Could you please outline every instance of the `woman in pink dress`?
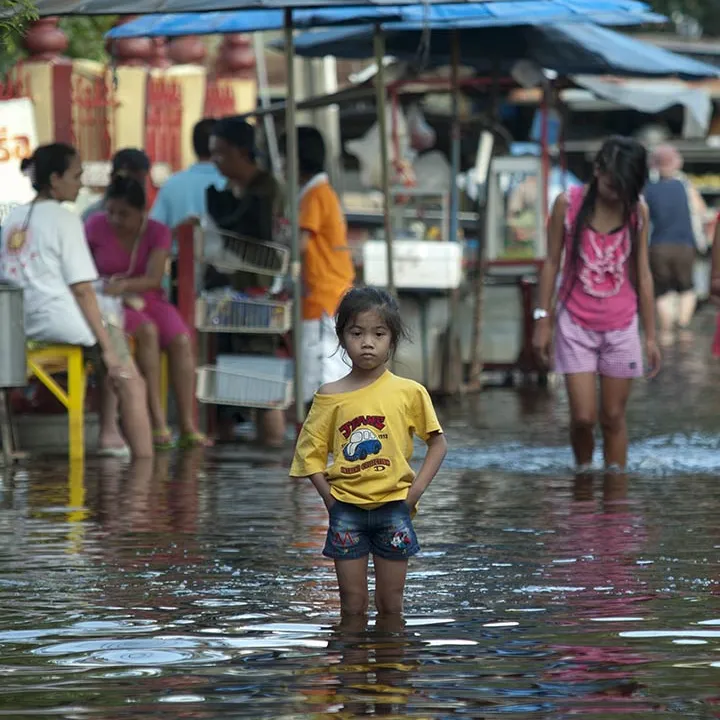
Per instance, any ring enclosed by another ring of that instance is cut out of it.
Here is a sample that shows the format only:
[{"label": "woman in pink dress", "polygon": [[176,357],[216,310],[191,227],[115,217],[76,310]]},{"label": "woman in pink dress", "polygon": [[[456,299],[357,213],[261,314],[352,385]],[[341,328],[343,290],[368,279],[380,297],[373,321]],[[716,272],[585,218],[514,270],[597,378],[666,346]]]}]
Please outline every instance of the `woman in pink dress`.
[{"label": "woman in pink dress", "polygon": [[137,363],[146,381],[156,449],[169,449],[173,443],[161,399],[160,384],[160,358],[163,351],[168,355],[171,382],[177,399],[182,446],[204,445],[207,439],[197,431],[194,420],[194,388],[195,364],[188,329],[176,308],[168,301],[161,286],[171,247],[171,232],[167,226],[147,218],[145,190],[138,181],[129,177],[115,177],[106,192],[104,210],[90,217],[86,223],[86,235],[100,276],[106,280],[104,294],[124,298],[125,331],[134,338]]}]

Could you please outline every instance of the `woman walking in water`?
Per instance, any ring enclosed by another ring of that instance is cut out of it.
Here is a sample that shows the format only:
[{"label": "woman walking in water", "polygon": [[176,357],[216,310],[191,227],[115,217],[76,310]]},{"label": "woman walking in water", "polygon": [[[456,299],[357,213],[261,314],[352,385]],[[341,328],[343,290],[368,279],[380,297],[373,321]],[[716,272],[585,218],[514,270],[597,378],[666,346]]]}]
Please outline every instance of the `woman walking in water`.
[{"label": "woman walking in water", "polygon": [[[557,309],[555,333],[555,371],[565,375],[570,407],[571,442],[578,471],[587,471],[592,465],[594,446],[594,428],[598,420],[597,376],[600,376],[600,422],[603,434],[605,467],[610,470],[624,470],[627,460],[627,434],[625,411],[633,379],[643,374],[643,358],[638,317],[638,308],[645,333],[645,347],[650,377],[658,373],[661,355],[656,344],[653,283],[648,260],[648,210],[640,195],[648,176],[647,154],[642,145],[630,139],[615,137],[605,141],[595,160],[593,178],[588,186],[575,188],[556,199],[549,224],[547,257],[540,278],[538,307],[534,312],[535,321],[534,346],[541,358],[548,364],[553,331],[552,324],[555,291],[557,286]],[[556,283],[562,262],[562,279]]]},{"label": "woman walking in water", "polygon": [[661,145],[651,154],[650,165],[657,175],[656,179],[648,185],[643,194],[648,206],[651,228],[649,258],[653,277],[659,328],[659,341],[662,346],[671,346],[675,339],[674,332],[677,326],[679,340],[688,340],[692,338],[689,327],[695,311],[697,297],[694,289],[693,274],[697,250],[704,252],[707,245],[702,222],[708,210],[700,194],[681,174],[683,161],[677,150],[669,145]]}]

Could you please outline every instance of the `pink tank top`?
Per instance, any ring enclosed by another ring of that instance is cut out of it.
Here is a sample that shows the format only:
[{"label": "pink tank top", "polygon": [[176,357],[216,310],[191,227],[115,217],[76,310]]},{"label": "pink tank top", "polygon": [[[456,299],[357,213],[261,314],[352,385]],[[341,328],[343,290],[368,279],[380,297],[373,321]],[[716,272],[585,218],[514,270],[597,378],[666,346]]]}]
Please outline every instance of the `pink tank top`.
[{"label": "pink tank top", "polygon": [[[579,259],[576,267],[571,256],[575,223],[585,192],[585,187],[572,187],[567,194],[569,204],[565,221],[565,257],[563,275],[559,292],[559,303],[568,311],[575,322],[589,330],[603,332],[626,328],[631,324],[637,312],[637,294],[630,277],[630,263],[632,259],[632,244],[630,226],[624,226],[614,233],[602,234],[587,226],[582,233]],[[635,214],[630,222],[638,223]]]}]

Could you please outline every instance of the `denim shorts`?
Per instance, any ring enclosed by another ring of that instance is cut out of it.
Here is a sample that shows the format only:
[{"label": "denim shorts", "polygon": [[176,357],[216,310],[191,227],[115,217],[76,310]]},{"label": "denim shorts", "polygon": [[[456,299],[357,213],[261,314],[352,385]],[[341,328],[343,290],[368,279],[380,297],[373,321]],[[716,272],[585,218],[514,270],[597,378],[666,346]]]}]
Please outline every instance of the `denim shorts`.
[{"label": "denim shorts", "polygon": [[329,515],[329,526],[323,555],[335,559],[355,559],[367,556],[371,553],[386,559],[406,559],[418,553],[420,548],[412,522],[408,505],[403,501],[389,502],[375,509],[367,510],[353,504],[337,501],[332,505]]}]

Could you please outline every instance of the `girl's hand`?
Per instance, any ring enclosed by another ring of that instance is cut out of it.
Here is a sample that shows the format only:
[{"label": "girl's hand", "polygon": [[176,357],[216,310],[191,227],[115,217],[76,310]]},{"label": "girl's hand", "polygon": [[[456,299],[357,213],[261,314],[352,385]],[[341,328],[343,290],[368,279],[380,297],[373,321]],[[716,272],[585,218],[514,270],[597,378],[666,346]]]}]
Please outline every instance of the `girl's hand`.
[{"label": "girl's hand", "polygon": [[550,350],[552,338],[552,331],[550,318],[543,318],[536,321],[533,336],[533,348],[538,358],[545,368],[549,368],[550,364]]},{"label": "girl's hand", "polygon": [[651,379],[657,376],[660,371],[661,365],[661,353],[655,340],[646,340],[646,355],[648,367],[647,377]]},{"label": "girl's hand", "polygon": [[113,296],[121,296],[126,292],[127,288],[127,281],[124,279],[110,279],[105,286],[104,291],[106,295]]},{"label": "girl's hand", "polygon": [[324,498],[324,503],[329,514],[332,508],[336,503],[338,501],[333,497],[330,495],[326,498]]},{"label": "girl's hand", "polygon": [[103,362],[107,370],[109,378],[115,383],[120,381],[129,379],[131,375],[129,368],[123,365],[115,353],[111,351],[103,352]]}]

